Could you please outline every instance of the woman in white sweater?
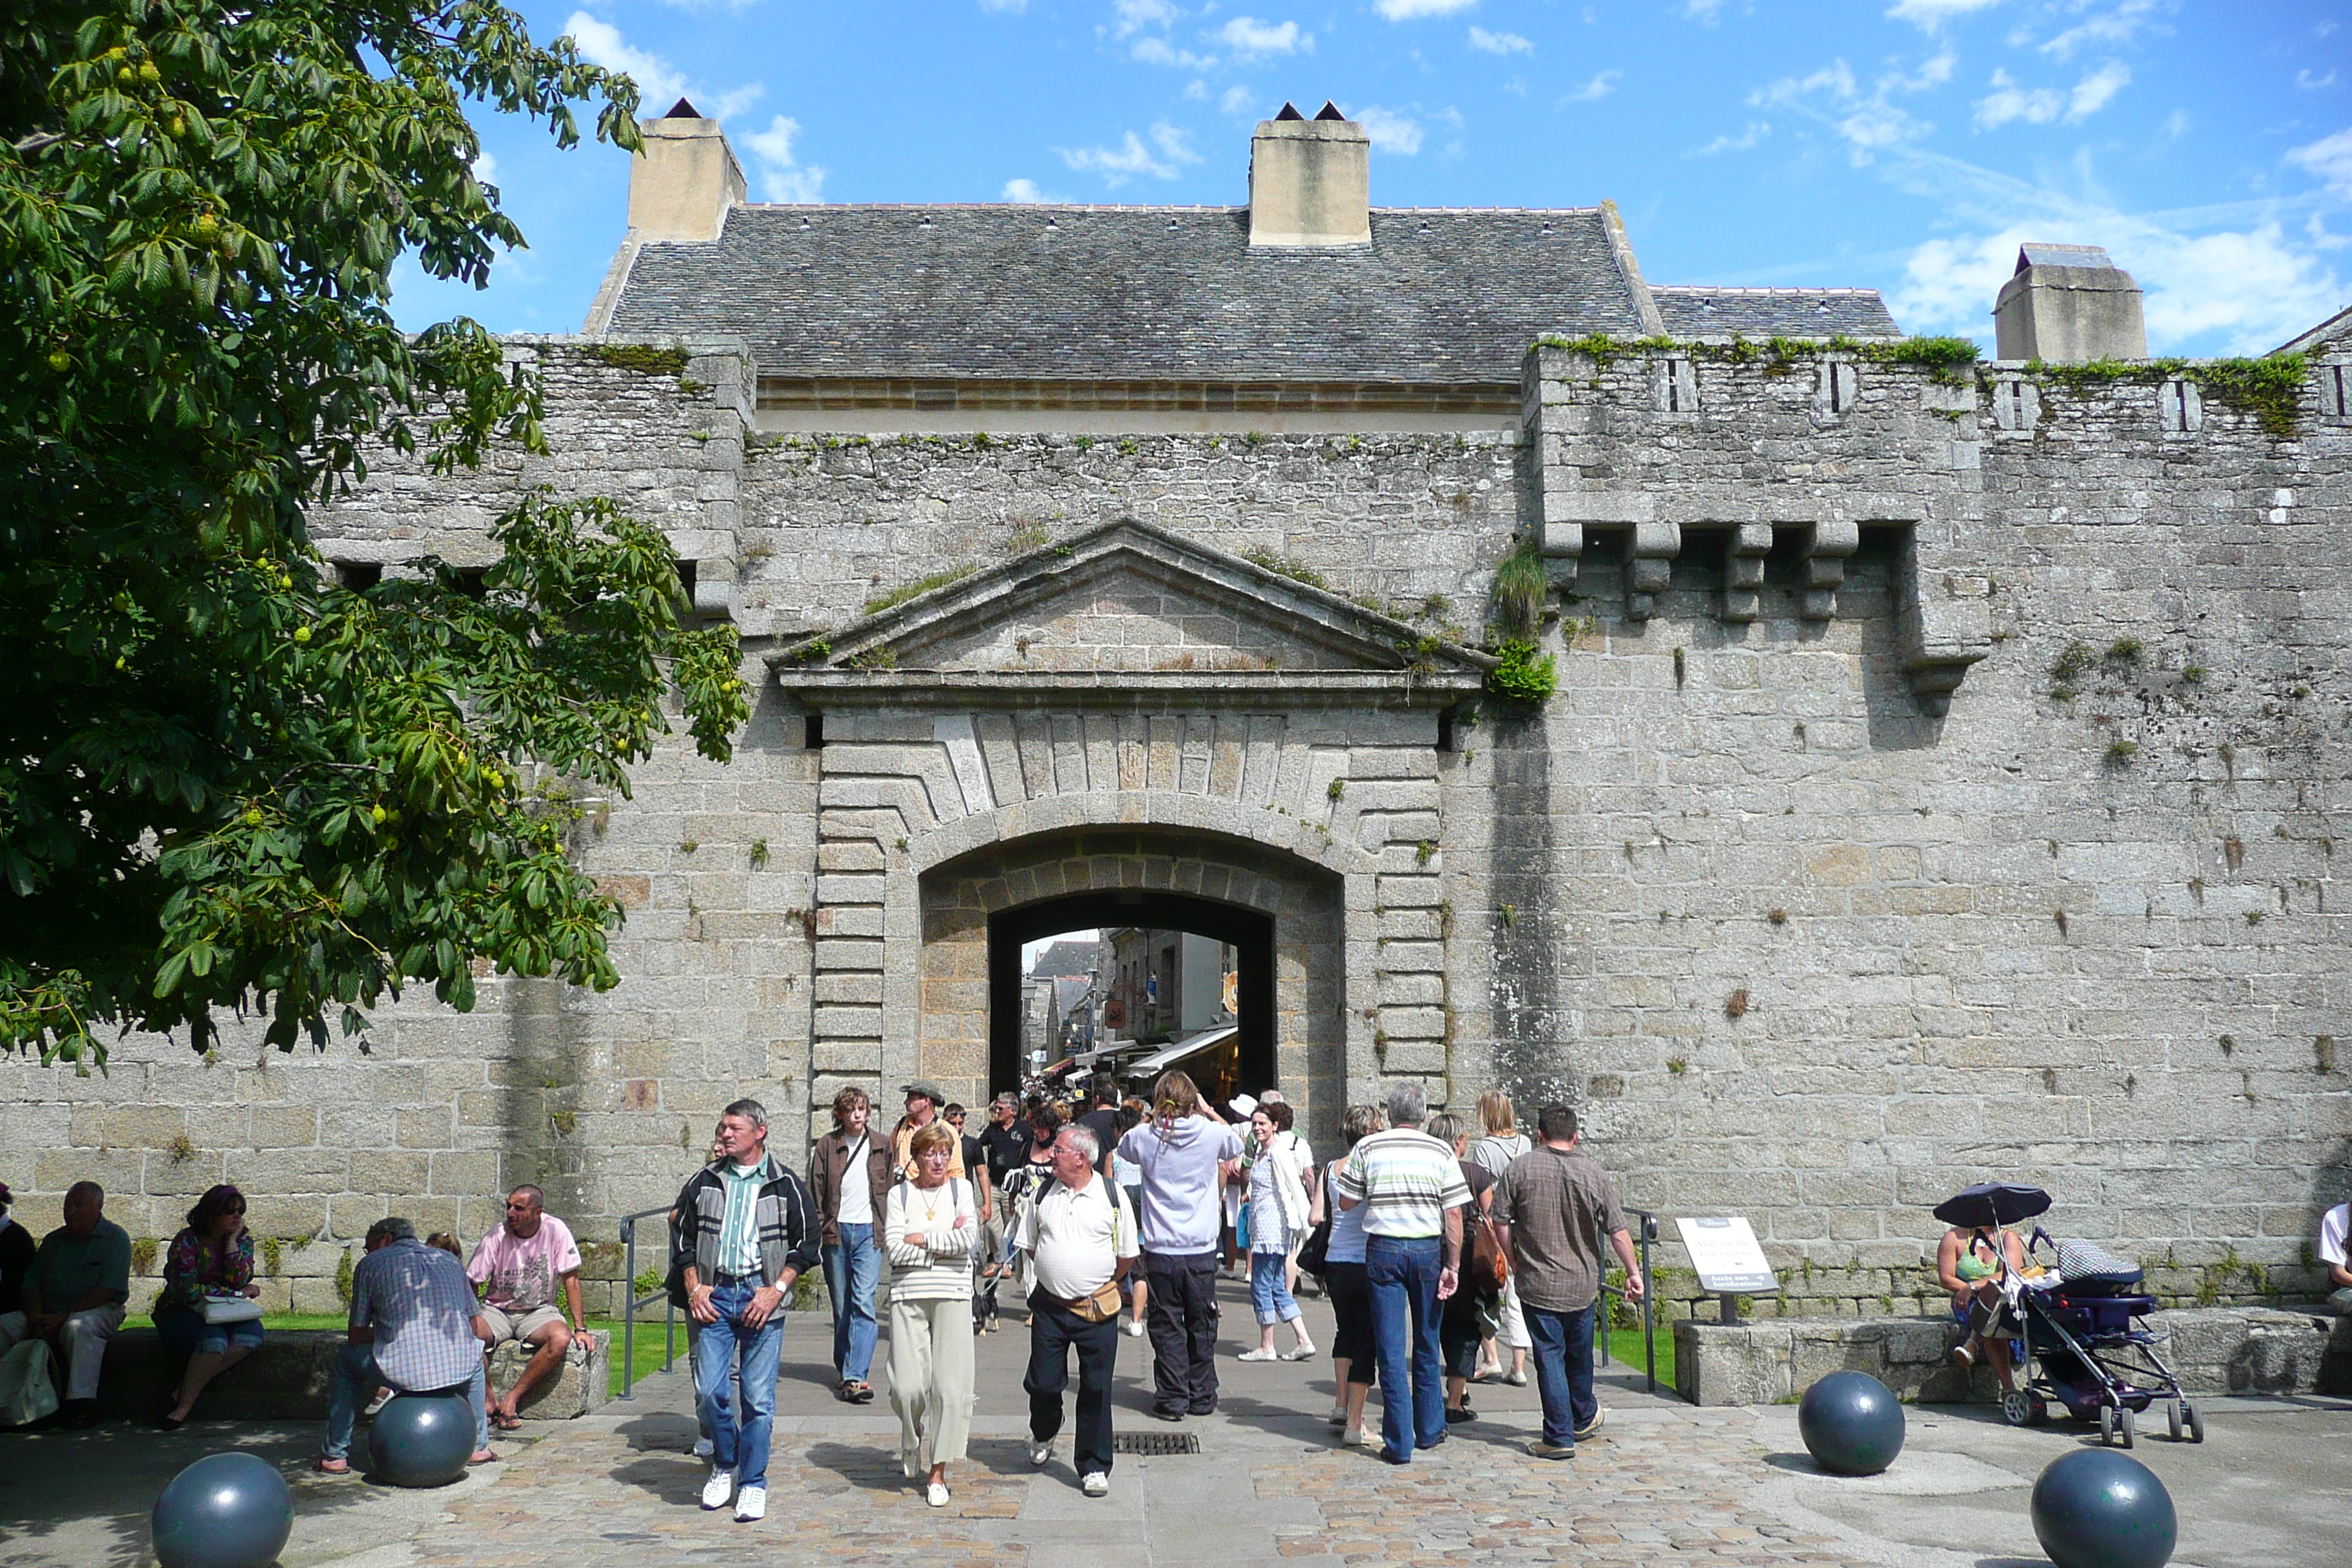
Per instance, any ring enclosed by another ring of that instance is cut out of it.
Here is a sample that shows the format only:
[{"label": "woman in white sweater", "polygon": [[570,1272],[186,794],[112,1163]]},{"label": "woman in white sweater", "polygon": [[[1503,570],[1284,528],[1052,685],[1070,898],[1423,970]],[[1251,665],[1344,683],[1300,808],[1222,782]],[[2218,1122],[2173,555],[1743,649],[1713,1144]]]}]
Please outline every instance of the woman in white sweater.
[{"label": "woman in white sweater", "polygon": [[909,1479],[920,1472],[929,1443],[928,1503],[936,1508],[948,1503],[947,1465],[965,1457],[974,1395],[971,1258],[980,1223],[971,1183],[948,1174],[958,1148],[955,1135],[938,1121],[915,1132],[908,1148],[916,1173],[892,1188],[886,1205],[887,1249],[892,1267],[888,1367],[892,1403],[901,1421],[901,1462]]}]

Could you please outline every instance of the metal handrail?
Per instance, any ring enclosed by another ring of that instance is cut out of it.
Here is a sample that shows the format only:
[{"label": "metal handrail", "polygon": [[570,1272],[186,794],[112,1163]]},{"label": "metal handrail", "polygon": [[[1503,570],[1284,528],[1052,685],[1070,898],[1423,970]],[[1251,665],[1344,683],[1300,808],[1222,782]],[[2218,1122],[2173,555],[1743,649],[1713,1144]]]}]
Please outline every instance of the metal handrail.
[{"label": "metal handrail", "polygon": [[[1642,1325],[1644,1337],[1646,1393],[1656,1393],[1655,1347],[1650,1247],[1659,1234],[1658,1220],[1653,1212],[1641,1209],[1628,1209],[1622,1211],[1634,1219],[1639,1268],[1644,1288],[1641,1299]],[[1602,1365],[1612,1365],[1611,1333],[1613,1324],[1613,1310],[1607,1300],[1611,1295],[1623,1299],[1623,1288],[1608,1285],[1605,1267],[1602,1274],[1601,1309],[1596,1314],[1597,1361]],[[1607,1255],[1608,1240],[1604,1233],[1598,1241],[1601,1257]]]},{"label": "metal handrail", "polygon": [[677,1313],[665,1289],[639,1298],[633,1295],[636,1275],[635,1265],[636,1221],[659,1215],[667,1221],[672,1207],[663,1205],[623,1215],[619,1222],[621,1238],[625,1247],[624,1368],[621,1391],[616,1397],[625,1401],[633,1399],[634,1361],[634,1330],[636,1312],[658,1300],[665,1305],[665,1373],[674,1368],[676,1356],[675,1337]]}]

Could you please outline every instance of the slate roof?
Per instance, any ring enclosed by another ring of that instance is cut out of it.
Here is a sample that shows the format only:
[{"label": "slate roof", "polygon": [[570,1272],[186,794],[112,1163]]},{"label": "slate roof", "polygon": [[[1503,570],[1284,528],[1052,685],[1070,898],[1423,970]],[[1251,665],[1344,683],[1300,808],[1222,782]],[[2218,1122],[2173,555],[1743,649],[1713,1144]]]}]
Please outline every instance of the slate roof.
[{"label": "slate roof", "polygon": [[763,375],[1516,384],[1528,345],[1543,333],[1643,335],[1632,287],[1617,267],[1600,210],[1374,209],[1370,248],[1251,251],[1246,208],[992,205],[753,205],[733,208],[717,242],[645,245],[635,260],[609,327],[616,333],[734,335],[749,340]]},{"label": "slate roof", "polygon": [[1847,289],[1774,289],[1653,286],[1652,291],[1667,335],[1684,339],[1739,334],[1752,339],[1774,336],[1821,338],[1840,334],[1856,338],[1892,338],[1903,335],[1875,290]]}]

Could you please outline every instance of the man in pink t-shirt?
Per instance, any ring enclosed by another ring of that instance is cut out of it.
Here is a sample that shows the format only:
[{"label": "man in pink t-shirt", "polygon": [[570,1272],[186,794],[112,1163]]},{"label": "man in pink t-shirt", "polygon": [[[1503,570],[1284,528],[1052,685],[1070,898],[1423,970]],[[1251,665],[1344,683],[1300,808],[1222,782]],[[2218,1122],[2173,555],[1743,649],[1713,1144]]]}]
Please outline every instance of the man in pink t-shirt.
[{"label": "man in pink t-shirt", "polygon": [[[573,1236],[562,1221],[543,1212],[543,1193],[536,1186],[523,1185],[510,1193],[503,1223],[479,1241],[466,1268],[484,1301],[482,1319],[490,1330],[490,1349],[511,1340],[532,1348],[531,1357],[504,1395],[493,1393],[487,1404],[489,1419],[502,1430],[515,1430],[520,1424],[518,1407],[525,1394],[561,1365],[575,1338],[587,1349],[593,1342],[585,1328],[579,1279],[582,1258]],[[555,1304],[560,1281],[568,1314]]]}]

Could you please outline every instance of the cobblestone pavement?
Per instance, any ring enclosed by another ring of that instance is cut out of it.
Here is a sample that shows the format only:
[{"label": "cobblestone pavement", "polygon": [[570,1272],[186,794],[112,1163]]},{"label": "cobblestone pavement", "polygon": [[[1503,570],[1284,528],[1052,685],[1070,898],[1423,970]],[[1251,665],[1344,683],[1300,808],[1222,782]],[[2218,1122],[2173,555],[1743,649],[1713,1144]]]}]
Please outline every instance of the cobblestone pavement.
[{"label": "cobblestone pavement", "polygon": [[[1246,1367],[1229,1359],[1242,1347],[1228,1334],[1220,1413],[1185,1424],[1201,1440],[1200,1455],[1119,1458],[1108,1500],[1079,1494],[1066,1436],[1045,1471],[1029,1469],[1019,1380],[1028,1337],[1016,1321],[982,1340],[980,1406],[970,1460],[952,1468],[950,1505],[932,1510],[899,1470],[887,1399],[858,1412],[826,1397],[817,1323],[796,1325],[788,1346],[766,1521],[746,1527],[695,1506],[706,1467],[688,1455],[695,1433],[682,1377],[646,1384],[636,1409],[604,1415],[551,1436],[414,1540],[416,1568],[521,1568],[635,1563],[671,1553],[751,1551],[788,1562],[951,1563],[956,1568],[1063,1568],[1064,1564],[1195,1563],[1213,1552],[1222,1567],[1259,1563],[1418,1563],[1422,1562],[1780,1564],[1853,1562],[1754,1505],[1751,1494],[1775,1473],[1748,1413],[1698,1410],[1619,1392],[1607,1430],[1569,1463],[1537,1461],[1520,1448],[1536,1428],[1534,1391],[1482,1384],[1473,1394],[1482,1415],[1407,1468],[1390,1467],[1371,1449],[1340,1447],[1321,1416],[1330,1399],[1328,1362]],[[1121,1340],[1119,1430],[1167,1432],[1141,1415],[1150,1357],[1141,1341]]]}]

